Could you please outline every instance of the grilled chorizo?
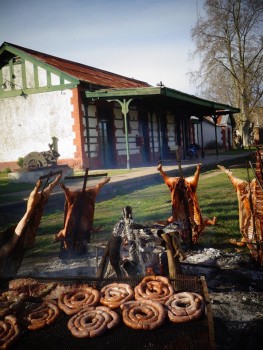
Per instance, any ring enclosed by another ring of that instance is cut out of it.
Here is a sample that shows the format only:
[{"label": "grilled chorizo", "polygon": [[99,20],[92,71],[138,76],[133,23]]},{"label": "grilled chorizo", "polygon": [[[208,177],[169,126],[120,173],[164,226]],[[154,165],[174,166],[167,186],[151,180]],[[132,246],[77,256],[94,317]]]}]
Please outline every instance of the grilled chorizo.
[{"label": "grilled chorizo", "polygon": [[32,331],[41,329],[45,327],[54,323],[59,316],[60,312],[58,306],[53,302],[45,300],[42,304],[32,308],[25,310],[24,314],[23,315],[23,321],[26,325],[27,329],[32,330]]},{"label": "grilled chorizo", "polygon": [[150,275],[152,276],[147,276],[136,286],[134,290],[135,294],[135,299],[138,300],[150,300],[157,301],[161,303],[165,303],[170,297],[174,292],[174,290],[168,279],[168,278],[162,276],[158,276]]},{"label": "grilled chorizo", "polygon": [[67,290],[67,291],[59,296],[58,300],[58,304],[59,308],[65,312],[66,314],[71,315],[78,313],[83,307],[90,306],[95,306],[99,303],[100,297],[100,292],[96,289],[87,285],[81,285],[79,286],[73,286],[71,290]]},{"label": "grilled chorizo", "polygon": [[19,337],[21,333],[21,331],[17,321],[16,317],[12,315],[9,315],[4,318],[4,320],[0,320],[0,349],[2,350],[7,349],[13,345],[17,340]]},{"label": "grilled chorizo", "polygon": [[200,318],[204,311],[205,305],[204,299],[201,295],[197,293],[185,292],[181,292],[179,293],[175,293],[165,304],[166,309],[167,307],[169,320],[175,323],[182,323],[191,321]]},{"label": "grilled chorizo", "polygon": [[135,329],[150,330],[155,329],[161,326],[164,321],[166,316],[166,312],[162,304],[156,301],[148,300],[137,300],[133,301],[129,301],[121,305],[123,321],[128,327]]},{"label": "grilled chorizo", "polygon": [[108,330],[114,328],[119,322],[119,317],[118,313],[105,306],[98,306],[96,307],[85,307],[80,311],[76,314],[72,316],[68,322],[68,327],[73,336],[80,338],[88,338],[100,336]]},{"label": "grilled chorizo", "polygon": [[104,286],[101,290],[101,294],[100,303],[103,305],[110,307],[111,309],[115,309],[125,302],[133,299],[134,297],[134,292],[132,288],[129,284],[123,283],[111,283],[111,284]]}]

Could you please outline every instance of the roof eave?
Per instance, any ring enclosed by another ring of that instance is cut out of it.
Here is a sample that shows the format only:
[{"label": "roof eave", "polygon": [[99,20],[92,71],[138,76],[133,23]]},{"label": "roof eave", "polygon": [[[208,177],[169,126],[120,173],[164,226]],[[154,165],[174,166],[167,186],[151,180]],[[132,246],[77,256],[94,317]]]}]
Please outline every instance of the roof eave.
[{"label": "roof eave", "polygon": [[94,92],[86,91],[85,94],[87,98],[96,99],[103,98],[103,99],[126,98],[126,97],[131,98],[141,97],[162,95],[179,101],[188,103],[204,107],[213,111],[220,111],[221,114],[234,113],[239,113],[241,109],[227,105],[207,100],[175,90],[170,88],[162,87],[143,87],[141,88],[112,89],[101,89]]},{"label": "roof eave", "polygon": [[160,88],[150,87],[143,87],[139,88],[118,88],[100,89],[93,92],[87,91],[86,92],[86,97],[89,98],[117,98],[145,96],[158,95],[160,95]]}]

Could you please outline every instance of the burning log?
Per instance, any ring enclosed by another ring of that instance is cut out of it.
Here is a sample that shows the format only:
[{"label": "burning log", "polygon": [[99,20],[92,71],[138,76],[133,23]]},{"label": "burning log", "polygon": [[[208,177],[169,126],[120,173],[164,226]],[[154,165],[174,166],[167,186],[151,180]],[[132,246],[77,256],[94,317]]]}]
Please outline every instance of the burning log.
[{"label": "burning log", "polygon": [[107,177],[94,186],[86,189],[86,181],[88,176],[86,171],[83,188],[82,191],[76,190],[71,190],[63,184],[60,185],[65,194],[66,202],[65,200],[64,217],[64,227],[55,237],[55,241],[61,241],[61,245],[59,257],[61,259],[74,258],[86,254],[87,249],[87,245],[90,241],[90,238],[93,228],[95,205],[96,198],[102,187],[110,181],[110,177]]},{"label": "burning log", "polygon": [[108,242],[106,250],[102,258],[97,274],[97,278],[107,278],[113,276],[119,278],[127,277],[144,276],[148,274],[165,275],[173,277],[180,272],[179,259],[185,259],[185,254],[180,245],[177,235],[177,226],[171,224],[166,227],[158,225],[151,227],[138,224],[133,221],[132,210],[131,206],[126,206],[123,210],[123,216],[115,225],[111,236]]},{"label": "burning log", "polygon": [[177,227],[174,226],[176,225],[171,224],[162,229],[163,233],[162,232],[161,236],[166,243],[166,247],[168,263],[169,277],[172,278],[176,278],[177,275],[182,273],[181,272],[180,263],[180,259],[185,260],[186,259],[186,255],[181,246],[179,239],[177,235]]},{"label": "burning log", "polygon": [[5,230],[0,233],[0,275],[16,275],[21,265],[23,258],[25,249],[32,245],[35,239],[35,235],[40,222],[44,206],[46,203],[52,190],[57,184],[61,177],[61,173],[50,185],[41,191],[39,191],[42,184],[42,180],[38,180],[35,187],[31,193],[28,199],[26,211],[24,215],[16,226],[11,227]]},{"label": "burning log", "polygon": [[241,241],[230,240],[231,243],[238,246],[244,246],[246,245],[250,252],[253,259],[263,267],[263,193],[262,184],[263,186],[262,157],[263,153],[258,147],[257,152],[257,156],[255,177],[251,182],[240,179],[234,176],[233,173],[222,166],[218,165],[218,168],[226,173],[230,180],[237,194],[239,213],[239,226],[242,237]]},{"label": "burning log", "polygon": [[169,277],[172,278],[176,278],[177,274],[178,274],[181,272],[179,268],[179,264],[178,257],[175,257],[175,255],[173,251],[173,246],[171,242],[171,239],[169,235],[170,234],[164,233],[162,235],[163,240],[166,242],[166,247],[168,263]]},{"label": "burning log", "polygon": [[177,230],[184,242],[196,243],[201,233],[207,225],[216,225],[216,216],[212,220],[202,215],[200,210],[196,191],[197,189],[201,168],[201,164],[199,163],[193,176],[185,178],[183,176],[177,177],[170,177],[163,171],[161,162],[157,168],[162,176],[165,183],[168,187],[171,193],[172,211],[172,216],[167,219],[166,224],[174,223],[178,226]]},{"label": "burning log", "polygon": [[145,263],[141,267],[139,264],[141,261],[138,244],[138,231],[143,228],[143,226],[135,224],[133,220],[131,207],[127,206],[123,210],[123,216],[115,225],[111,236],[108,242],[104,256],[102,258],[97,274],[98,278],[106,277],[110,277],[111,275],[115,275],[119,278],[126,276],[133,276],[140,275],[140,270],[145,268]]}]

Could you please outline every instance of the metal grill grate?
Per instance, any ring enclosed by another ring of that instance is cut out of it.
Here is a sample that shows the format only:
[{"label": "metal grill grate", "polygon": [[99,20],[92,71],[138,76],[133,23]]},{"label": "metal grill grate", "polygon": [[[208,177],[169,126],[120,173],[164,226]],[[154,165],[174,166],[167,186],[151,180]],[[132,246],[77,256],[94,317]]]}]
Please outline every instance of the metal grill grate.
[{"label": "metal grill grate", "polygon": [[[177,278],[171,281],[176,291],[190,291],[199,293],[203,295],[206,301],[206,313],[200,320],[182,324],[174,324],[167,319],[162,327],[151,331],[137,330],[130,329],[121,321],[119,325],[114,329],[97,338],[81,339],[73,337],[67,327],[67,323],[70,317],[62,312],[55,324],[48,328],[36,331],[24,331],[18,343],[15,344],[14,350],[29,350],[33,349],[46,350],[50,349],[55,350],[71,350],[81,349],[104,350],[111,349],[118,350],[157,349],[196,350],[215,350],[213,322],[206,282],[204,277],[179,275]],[[110,279],[101,280],[81,278],[45,279],[42,278],[38,280],[42,282],[53,280],[66,284],[75,283],[86,283],[91,284],[99,289],[103,286],[112,282],[127,282],[134,288],[142,279],[117,280]],[[6,288],[6,284],[3,280],[2,289]]]}]

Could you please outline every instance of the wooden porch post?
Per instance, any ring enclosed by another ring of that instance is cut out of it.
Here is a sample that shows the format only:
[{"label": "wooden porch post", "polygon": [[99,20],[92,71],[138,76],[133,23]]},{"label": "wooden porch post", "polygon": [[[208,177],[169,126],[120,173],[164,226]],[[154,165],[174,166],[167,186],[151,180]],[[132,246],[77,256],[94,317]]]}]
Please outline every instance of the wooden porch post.
[{"label": "wooden porch post", "polygon": [[159,160],[163,160],[162,141],[161,143],[162,140],[161,137],[161,133],[160,116],[160,112],[158,109],[157,116],[157,121],[158,137],[159,153]]},{"label": "wooden porch post", "polygon": [[201,124],[200,122],[201,128],[201,150],[202,158],[204,158],[204,149],[203,134],[203,117],[200,117]]},{"label": "wooden porch post", "polygon": [[155,153],[154,140],[153,125],[153,113],[151,110],[150,115],[151,131],[151,136],[152,152],[152,160],[155,161]]},{"label": "wooden porch post", "polygon": [[216,148],[216,153],[217,157],[219,153],[218,150],[217,135],[217,128],[216,130],[217,124],[217,118],[219,118],[215,115],[212,116],[214,122],[215,128],[215,134]]}]

